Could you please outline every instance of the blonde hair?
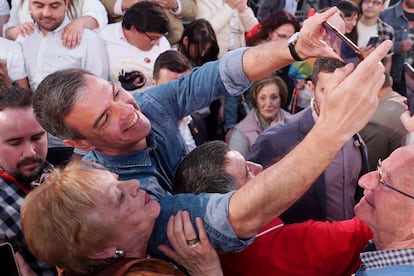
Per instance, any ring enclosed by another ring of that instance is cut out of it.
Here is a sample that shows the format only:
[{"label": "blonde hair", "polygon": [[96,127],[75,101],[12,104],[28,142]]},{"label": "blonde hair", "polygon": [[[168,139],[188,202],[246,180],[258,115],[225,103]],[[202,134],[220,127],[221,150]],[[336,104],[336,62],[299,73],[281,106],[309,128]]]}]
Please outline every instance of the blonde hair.
[{"label": "blonde hair", "polygon": [[69,163],[65,168],[55,168],[45,183],[38,187],[27,196],[21,210],[21,217],[22,227],[27,244],[31,252],[38,258],[50,264],[75,273],[84,273],[90,271],[94,266],[106,264],[106,260],[95,260],[89,259],[88,254],[94,250],[104,248],[113,238],[115,234],[113,229],[108,226],[104,218],[100,217],[96,211],[97,203],[104,193],[97,183],[96,178],[96,169],[104,169],[96,164],[81,162]]}]

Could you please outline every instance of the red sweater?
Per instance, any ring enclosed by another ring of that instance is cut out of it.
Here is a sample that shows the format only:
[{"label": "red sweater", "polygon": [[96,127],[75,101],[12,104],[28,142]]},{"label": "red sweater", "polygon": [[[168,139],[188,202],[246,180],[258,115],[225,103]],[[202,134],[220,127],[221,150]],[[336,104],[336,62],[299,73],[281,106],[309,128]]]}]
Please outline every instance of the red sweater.
[{"label": "red sweater", "polygon": [[[347,221],[333,222],[308,221],[301,223],[283,225],[280,219],[275,220],[263,229],[254,242],[242,252],[224,254],[220,255],[224,275],[303,275],[309,276],[314,275],[350,275],[356,271],[360,264],[359,254],[364,248],[372,237],[372,233],[367,226],[356,218]],[[265,233],[263,231],[282,224],[282,226]]]}]

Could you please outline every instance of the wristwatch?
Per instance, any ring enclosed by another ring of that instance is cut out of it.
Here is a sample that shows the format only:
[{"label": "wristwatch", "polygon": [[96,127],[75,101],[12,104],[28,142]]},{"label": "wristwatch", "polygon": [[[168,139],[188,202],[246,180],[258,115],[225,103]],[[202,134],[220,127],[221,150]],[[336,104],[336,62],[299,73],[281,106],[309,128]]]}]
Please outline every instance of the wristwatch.
[{"label": "wristwatch", "polygon": [[295,46],[299,37],[300,32],[297,32],[291,36],[288,41],[288,45],[289,51],[291,55],[295,61],[304,61],[302,60],[304,59],[300,58],[295,49]]}]

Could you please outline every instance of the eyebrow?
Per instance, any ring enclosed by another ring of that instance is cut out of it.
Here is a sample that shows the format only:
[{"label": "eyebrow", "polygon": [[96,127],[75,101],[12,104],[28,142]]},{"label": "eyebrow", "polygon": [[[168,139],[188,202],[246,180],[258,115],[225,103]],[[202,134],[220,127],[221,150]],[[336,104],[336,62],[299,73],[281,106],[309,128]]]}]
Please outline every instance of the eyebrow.
[{"label": "eyebrow", "polygon": [[[5,140],[6,142],[10,142],[22,140],[25,138],[23,137],[12,137],[10,138]],[[45,134],[47,132],[44,130],[41,131],[32,135],[30,135],[30,138],[34,136],[37,136]]]},{"label": "eyebrow", "polygon": [[[102,111],[102,113],[95,121],[92,127],[95,129],[98,128],[98,125],[107,112],[107,109],[105,109],[103,113]],[[111,83],[112,87],[112,95],[116,94],[115,93],[115,87],[114,83]]]}]

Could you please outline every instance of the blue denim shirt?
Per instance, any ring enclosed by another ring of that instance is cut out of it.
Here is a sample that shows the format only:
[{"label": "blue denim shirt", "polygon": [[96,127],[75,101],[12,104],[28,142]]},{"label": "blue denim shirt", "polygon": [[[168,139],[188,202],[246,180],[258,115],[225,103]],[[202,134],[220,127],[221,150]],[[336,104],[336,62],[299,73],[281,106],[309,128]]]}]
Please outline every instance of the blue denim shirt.
[{"label": "blue denim shirt", "polygon": [[399,1],[398,3],[389,8],[385,10],[380,14],[380,18],[385,22],[390,25],[394,28],[394,41],[392,61],[391,76],[397,81],[401,80],[403,66],[405,59],[405,53],[400,51],[400,42],[403,40],[408,39],[409,28],[408,24],[408,20],[405,16],[402,7],[402,1]]},{"label": "blue denim shirt", "polygon": [[[229,52],[219,61],[207,63],[201,67],[196,68],[188,75],[177,80],[151,88],[134,96],[143,113],[147,116],[151,123],[151,131],[147,139],[148,145],[147,149],[116,156],[109,156],[96,151],[90,152],[84,159],[102,164],[111,171],[118,174],[121,180],[138,179],[141,183],[141,188],[147,191],[153,198],[161,201],[161,214],[154,228],[154,233],[160,233],[156,243],[168,243],[165,231],[169,216],[175,214],[177,210],[184,209],[188,210],[193,218],[197,216],[206,219],[207,232],[213,245],[224,251],[236,251],[247,245],[248,241],[244,241],[236,246],[229,242],[228,238],[237,239],[228,221],[227,210],[230,196],[226,195],[217,196],[202,195],[198,196],[188,195],[184,198],[182,195],[168,196],[165,200],[161,200],[172,191],[172,180],[180,163],[187,153],[187,149],[178,127],[179,120],[197,110],[209,105],[211,101],[226,94],[235,95],[242,93],[249,88],[250,82],[244,74],[242,66],[242,56],[247,48],[243,48]],[[211,198],[216,199],[210,203]],[[217,235],[217,231],[223,235]],[[192,201],[191,205],[187,199]]]}]

